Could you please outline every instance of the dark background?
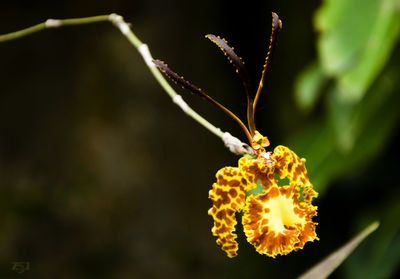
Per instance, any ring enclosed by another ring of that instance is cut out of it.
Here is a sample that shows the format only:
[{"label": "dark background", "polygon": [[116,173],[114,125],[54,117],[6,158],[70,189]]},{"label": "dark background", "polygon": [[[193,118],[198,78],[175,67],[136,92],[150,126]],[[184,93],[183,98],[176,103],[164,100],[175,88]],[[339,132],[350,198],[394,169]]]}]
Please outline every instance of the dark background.
[{"label": "dark background", "polygon": [[[317,231],[320,241],[306,244],[303,250],[273,259],[259,254],[246,241],[238,224],[239,256],[233,259],[227,258],[217,245],[211,233],[212,219],[206,212],[212,206],[208,196],[216,171],[225,166],[236,166],[238,158],[225,148],[220,140],[181,112],[157,84],[137,52],[109,22],[44,31],[31,36],[0,44],[0,278],[252,278],[291,278],[296,277],[347,241],[370,221],[377,219],[388,224],[398,223],[399,206],[395,206],[390,216],[380,209],[397,205],[399,194],[398,172],[399,130],[397,126],[379,153],[363,165],[344,175],[331,178],[326,189],[315,202],[319,206]],[[296,106],[293,94],[294,81],[301,70],[316,57],[316,37],[312,20],[320,1],[195,1],[55,1],[10,2],[0,4],[0,34],[15,31],[44,21],[48,18],[67,18],[116,13],[123,15],[139,38],[148,44],[154,57],[166,61],[170,67],[201,88],[245,120],[246,98],[240,81],[218,48],[203,37],[210,33],[226,38],[244,60],[255,84],[259,78],[267,49],[271,26],[271,11],[278,13],[283,22],[283,28],[256,114],[257,130],[269,137],[272,146],[286,144],[301,156],[306,156],[290,146],[290,142],[309,124],[324,114],[324,103],[320,101],[311,113],[305,115]],[[193,108],[221,129],[246,140],[237,124],[207,102],[175,87]],[[360,252],[350,257],[348,266],[340,267],[331,278],[348,278],[374,251],[363,245]],[[32,269],[20,275],[11,270],[13,261],[29,261]],[[396,240],[390,245],[399,245],[399,232],[392,229]],[[379,243],[380,239],[371,237],[364,245]],[[390,277],[396,277],[396,264],[391,268]]]}]

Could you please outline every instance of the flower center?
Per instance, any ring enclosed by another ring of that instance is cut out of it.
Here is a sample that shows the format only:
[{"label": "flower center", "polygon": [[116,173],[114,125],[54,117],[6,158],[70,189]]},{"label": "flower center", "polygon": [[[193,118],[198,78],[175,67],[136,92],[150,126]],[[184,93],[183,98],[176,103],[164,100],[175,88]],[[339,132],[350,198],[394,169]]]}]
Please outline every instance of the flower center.
[{"label": "flower center", "polygon": [[295,205],[293,201],[292,195],[288,197],[285,195],[280,193],[279,189],[277,187],[270,190],[270,194],[274,196],[264,203],[265,208],[269,209],[268,211],[264,211],[263,218],[265,220],[269,220],[268,225],[269,229],[275,232],[275,234],[282,233],[286,230],[295,228],[299,225],[304,226],[305,220],[299,217],[295,212]]}]

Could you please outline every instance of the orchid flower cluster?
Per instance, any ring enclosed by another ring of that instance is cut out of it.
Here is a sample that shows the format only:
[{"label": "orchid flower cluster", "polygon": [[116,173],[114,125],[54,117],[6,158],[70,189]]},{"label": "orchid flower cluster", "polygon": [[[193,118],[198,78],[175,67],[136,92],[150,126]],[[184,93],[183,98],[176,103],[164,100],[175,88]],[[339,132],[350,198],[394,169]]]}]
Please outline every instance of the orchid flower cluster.
[{"label": "orchid flower cluster", "polygon": [[[208,194],[214,205],[209,209],[208,214],[212,216],[214,223],[212,234],[217,237],[217,242],[230,258],[237,256],[238,244],[236,240],[235,225],[237,224],[236,213],[242,212],[242,221],[243,229],[249,243],[251,243],[259,253],[274,257],[302,249],[306,242],[318,240],[315,230],[317,224],[311,220],[317,213],[317,207],[312,204],[312,199],[318,195],[309,180],[305,165],[305,159],[300,159],[295,153],[285,146],[277,146],[273,152],[267,152],[266,148],[270,145],[268,138],[263,136],[256,130],[254,118],[255,110],[266,75],[271,63],[271,59],[282,24],[277,14],[272,13],[272,30],[269,47],[258,88],[254,95],[248,73],[243,62],[235,53],[225,40],[213,35],[205,36],[220,48],[234,66],[242,81],[247,95],[247,111],[248,129],[236,115],[202,91],[171,70],[166,64],[159,60],[153,60],[154,64],[167,76],[181,86],[209,101],[221,109],[231,117],[242,127],[250,144],[250,152],[239,159],[238,167],[225,167],[218,171],[216,175],[217,180]],[[279,180],[289,181],[287,185],[282,186],[278,185]]]}]

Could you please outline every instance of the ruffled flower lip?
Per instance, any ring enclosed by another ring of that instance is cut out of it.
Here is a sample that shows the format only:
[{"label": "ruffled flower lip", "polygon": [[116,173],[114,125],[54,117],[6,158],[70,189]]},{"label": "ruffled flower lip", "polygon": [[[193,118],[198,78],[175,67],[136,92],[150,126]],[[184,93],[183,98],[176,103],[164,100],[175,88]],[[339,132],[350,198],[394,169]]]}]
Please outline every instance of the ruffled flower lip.
[{"label": "ruffled flower lip", "polygon": [[[279,255],[285,255],[303,248],[305,244],[310,241],[318,240],[315,231],[316,223],[311,220],[317,213],[317,207],[312,205],[311,201],[317,194],[309,181],[305,165],[305,160],[298,157],[294,152],[283,146],[277,146],[273,153],[263,151],[255,160],[243,157],[239,160],[239,168],[226,167],[217,172],[217,181],[210,192],[210,197],[213,201],[213,206],[208,212],[214,219],[213,235],[217,236],[217,242],[230,258],[237,255],[238,246],[236,240],[235,228],[236,222],[235,213],[243,211],[242,221],[244,232],[248,241],[254,246],[257,252],[272,257]],[[262,192],[254,195],[245,195],[257,187],[257,182],[264,188]],[[278,182],[275,176],[289,181],[288,185],[278,186]],[[299,198],[302,192],[302,199]]]}]

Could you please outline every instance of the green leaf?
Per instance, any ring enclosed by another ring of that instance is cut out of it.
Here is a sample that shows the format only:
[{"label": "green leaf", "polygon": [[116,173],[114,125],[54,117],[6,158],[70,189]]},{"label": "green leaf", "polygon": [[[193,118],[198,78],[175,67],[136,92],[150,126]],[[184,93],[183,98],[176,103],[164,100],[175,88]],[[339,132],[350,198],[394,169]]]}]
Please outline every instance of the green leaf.
[{"label": "green leaf", "polygon": [[307,111],[313,108],[319,97],[322,92],[322,88],[326,82],[327,79],[319,64],[317,62],[313,62],[313,63],[304,69],[300,74],[297,79],[295,83],[295,96],[298,106],[302,109]]},{"label": "green leaf", "polygon": [[357,104],[349,103],[341,97],[342,95],[339,87],[337,85],[331,89],[328,100],[328,104],[331,124],[332,124],[335,131],[337,141],[337,145],[338,149],[341,153],[349,153],[353,148],[355,143],[356,137],[355,127],[358,117],[357,108]]},{"label": "green leaf", "polygon": [[[383,129],[387,124],[392,123],[398,118],[398,110],[397,106],[393,106],[393,102],[399,101],[395,93],[397,86],[392,81],[397,79],[400,71],[393,67],[385,71],[366,95],[362,101],[356,104],[349,103],[341,97],[342,95],[338,87],[334,88],[329,100],[329,110],[332,124],[336,134],[338,150],[343,153],[348,153],[354,149],[359,148],[360,142],[366,141],[371,141],[375,138],[380,138],[380,136],[376,135],[377,131]],[[391,128],[385,132],[390,132]]]},{"label": "green leaf", "polygon": [[[357,105],[342,103],[340,97],[334,96],[329,98],[338,98],[329,102],[329,121],[326,117],[317,120],[314,124],[306,129],[302,129],[300,133],[287,143],[298,155],[307,159],[306,166],[311,180],[317,191],[322,195],[331,180],[361,169],[367,165],[385,146],[393,132],[399,120],[399,112],[398,105],[400,101],[400,94],[396,93],[400,86],[398,78],[400,71],[398,65],[390,65],[375,83],[363,100]],[[341,146],[345,143],[353,145],[351,149],[347,146]],[[335,90],[330,93],[335,94]]]},{"label": "green leaf", "polygon": [[345,260],[362,241],[379,227],[379,222],[375,221],[366,228],[355,237],[343,246],[316,265],[298,278],[300,279],[322,279],[326,278]]},{"label": "green leaf", "polygon": [[342,99],[350,103],[359,102],[387,62],[399,36],[400,30],[400,11],[397,0],[326,0],[317,13],[315,19],[315,25],[321,33],[318,42],[319,58],[323,68],[327,74],[337,79]]}]

